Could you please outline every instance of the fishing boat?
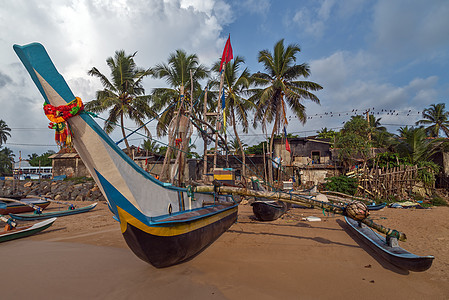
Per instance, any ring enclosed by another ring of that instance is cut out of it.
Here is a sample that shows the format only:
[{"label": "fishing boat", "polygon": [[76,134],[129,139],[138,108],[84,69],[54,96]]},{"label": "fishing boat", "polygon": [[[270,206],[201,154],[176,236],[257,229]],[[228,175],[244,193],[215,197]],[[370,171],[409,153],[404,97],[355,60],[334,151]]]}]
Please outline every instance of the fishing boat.
[{"label": "fishing boat", "polygon": [[0,242],[3,242],[20,238],[32,235],[44,230],[48,228],[54,223],[57,218],[52,218],[32,225],[16,227],[8,230],[4,230],[0,232]]},{"label": "fishing boat", "polygon": [[9,214],[13,219],[18,220],[39,220],[46,219],[54,217],[60,217],[82,213],[87,212],[93,209],[97,206],[97,203],[94,203],[87,206],[83,207],[63,210],[50,212],[33,213],[23,214]]},{"label": "fishing boat", "polygon": [[393,238],[386,238],[375,232],[370,228],[350,218],[345,217],[346,222],[349,226],[349,229],[363,242],[377,254],[392,264],[400,268],[407,270],[418,272],[424,271],[430,268],[435,257],[431,255],[425,256],[419,256],[409,252],[400,247],[397,243],[397,240]]},{"label": "fishing boat", "polygon": [[[291,204],[285,202],[272,200],[264,198],[259,197],[255,197],[255,201],[251,204],[253,212],[257,219],[261,221],[273,221],[277,219],[283,215],[291,206]],[[264,191],[264,188],[256,181],[252,180],[252,184],[253,190],[260,191]]]},{"label": "fishing boat", "polygon": [[21,213],[32,212],[36,209],[33,207],[38,207],[42,210],[46,208],[50,203],[49,201],[42,199],[38,198],[34,198],[23,198],[19,200],[14,199],[10,198],[0,198],[0,214],[7,215],[11,213],[16,214]]},{"label": "fishing boat", "polygon": [[384,208],[384,207],[388,204],[384,202],[384,203],[379,204],[375,204],[367,205],[368,209],[371,211],[379,210]]},{"label": "fishing boat", "polygon": [[[156,267],[166,267],[189,260],[205,249],[230,227],[237,220],[238,202],[230,195],[219,195],[213,192],[196,193],[191,189],[182,188],[160,181],[141,168],[115,144],[86,111],[80,110],[65,120],[72,133],[73,144],[75,148],[105,197],[114,215],[120,222],[121,231],[128,246],[138,257]],[[23,46],[14,45],[14,49],[42,95],[46,104],[57,111],[61,107],[82,107],[81,99],[75,97],[62,76],[57,71],[45,49],[41,44],[34,43]]]}]

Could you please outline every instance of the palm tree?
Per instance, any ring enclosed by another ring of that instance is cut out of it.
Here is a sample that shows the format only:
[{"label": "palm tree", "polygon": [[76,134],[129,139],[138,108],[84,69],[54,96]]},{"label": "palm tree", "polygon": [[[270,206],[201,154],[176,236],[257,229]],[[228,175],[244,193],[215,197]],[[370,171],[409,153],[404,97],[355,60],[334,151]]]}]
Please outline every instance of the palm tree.
[{"label": "palm tree", "polygon": [[6,142],[8,137],[11,137],[10,133],[9,133],[11,130],[7,125],[5,121],[1,120],[0,121],[0,146],[4,143]]},{"label": "palm tree", "polygon": [[152,153],[158,153],[160,146],[158,142],[154,140],[148,139],[146,139],[143,143],[143,144],[142,148]]},{"label": "palm tree", "polygon": [[439,138],[439,131],[441,130],[445,133],[448,138],[449,136],[449,111],[445,111],[445,103],[440,103],[438,104],[433,104],[428,108],[424,109],[422,115],[423,119],[416,122],[416,126],[417,125],[425,124],[423,125],[430,125],[426,129],[427,133],[432,137]]},{"label": "palm tree", "polygon": [[[263,88],[253,90],[254,94],[251,98],[256,100],[256,112],[254,122],[255,127],[261,121],[264,132],[266,128],[266,124],[274,121],[269,148],[270,158],[272,156],[274,135],[279,132],[282,127],[288,124],[286,117],[287,110],[289,107],[302,123],[306,123],[306,118],[305,107],[302,100],[307,99],[319,104],[319,97],[308,91],[317,91],[322,89],[322,85],[309,81],[305,81],[297,80],[301,77],[306,78],[310,76],[310,69],[307,63],[300,64],[296,64],[296,56],[300,51],[299,45],[291,44],[285,48],[283,38],[275,44],[273,54],[268,50],[263,50],[259,52],[258,61],[263,64],[266,73],[259,72],[253,75],[252,78],[256,86],[262,86]],[[269,180],[271,185],[273,180],[271,164],[269,164]]]},{"label": "palm tree", "polygon": [[409,163],[416,164],[421,161],[426,161],[430,156],[434,154],[435,150],[434,144],[426,140],[427,137],[425,128],[421,127],[416,128],[412,127],[411,128],[405,127],[408,129],[402,132],[397,144],[395,148],[401,157],[405,158]]},{"label": "palm tree", "polygon": [[168,126],[173,118],[174,114],[179,108],[180,103],[177,103],[180,98],[181,94],[187,99],[191,100],[192,96],[188,87],[191,87],[190,72],[192,70],[192,75],[194,91],[202,90],[199,81],[209,76],[207,68],[199,63],[199,60],[196,54],[192,54],[188,55],[184,50],[177,49],[175,53],[171,53],[168,59],[168,64],[162,63],[155,66],[152,71],[155,78],[164,78],[169,86],[168,88],[155,88],[153,91],[153,95],[154,109],[157,111],[167,108],[159,118],[157,129],[158,136],[161,136],[167,133]]},{"label": "palm tree", "polygon": [[12,150],[6,147],[0,150],[0,175],[12,174],[12,166],[14,162],[14,155]]},{"label": "palm tree", "polygon": [[[240,66],[245,63],[244,59],[237,55],[233,61],[225,65],[224,72],[224,85],[225,107],[226,115],[228,115],[232,124],[235,136],[235,140],[238,144],[242,157],[242,173],[244,177],[246,173],[246,159],[244,151],[244,147],[238,134],[237,127],[237,121],[241,123],[243,131],[247,133],[248,131],[248,120],[247,116],[249,111],[255,107],[253,103],[242,96],[246,93],[250,85],[250,73],[246,67],[239,75]],[[220,61],[217,61],[212,68],[217,73],[219,73]]]},{"label": "palm tree", "polygon": [[[201,87],[198,81],[207,77],[208,71],[204,66],[200,64],[196,54],[188,54],[183,50],[178,49],[175,53],[171,53],[168,59],[168,64],[163,63],[156,65],[153,69],[153,76],[157,78],[161,78],[165,79],[170,88],[157,88],[153,90],[153,96],[154,108],[157,110],[165,109],[159,118],[157,129],[157,135],[166,134],[170,122],[174,119],[175,111],[179,111],[179,115],[176,119],[177,127],[179,123],[180,117],[188,103],[184,102],[184,97],[190,100],[191,109],[193,105],[193,96],[189,90],[184,87],[193,87],[193,91],[200,91]],[[168,167],[167,160],[171,155],[174,137],[170,138],[166,154],[166,158],[160,176],[160,180],[166,180],[168,176]],[[182,148],[187,150],[187,141],[184,142]],[[177,102],[181,97],[181,102]]]},{"label": "palm tree", "polygon": [[155,115],[149,104],[150,96],[146,95],[142,83],[143,78],[151,74],[151,70],[147,70],[137,67],[135,63],[134,58],[137,52],[131,55],[127,55],[123,50],[115,51],[115,57],[109,57],[106,61],[111,73],[111,81],[95,67],[88,71],[89,75],[99,78],[104,88],[104,89],[96,92],[96,99],[91,101],[86,104],[86,109],[96,113],[100,113],[108,110],[109,115],[105,122],[104,127],[105,132],[109,134],[116,128],[118,119],[120,119],[120,125],[122,133],[126,146],[129,155],[130,149],[128,141],[126,137],[124,125],[124,118],[127,117],[134,121],[139,126],[143,126],[147,135],[152,135],[145,125],[144,120]]}]

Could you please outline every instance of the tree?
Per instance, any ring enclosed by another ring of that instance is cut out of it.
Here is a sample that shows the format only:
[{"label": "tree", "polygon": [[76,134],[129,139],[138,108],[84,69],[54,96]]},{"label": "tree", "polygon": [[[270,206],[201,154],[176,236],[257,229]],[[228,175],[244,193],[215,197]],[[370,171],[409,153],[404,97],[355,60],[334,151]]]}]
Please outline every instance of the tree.
[{"label": "tree", "polygon": [[320,138],[327,139],[331,139],[333,141],[334,138],[336,134],[337,133],[333,130],[328,130],[326,126],[319,131],[317,131],[318,135],[317,137]]},{"label": "tree", "polygon": [[[153,101],[157,110],[165,109],[160,116],[157,128],[158,135],[165,134],[172,120],[175,120],[175,135],[178,135],[178,129],[181,118],[190,103],[190,109],[193,105],[193,93],[184,87],[193,86],[193,91],[202,89],[198,81],[205,78],[209,75],[207,70],[204,66],[200,64],[196,54],[189,55],[183,50],[176,50],[176,53],[171,53],[168,60],[168,64],[163,63],[155,66],[153,70],[153,75],[157,78],[164,78],[169,85],[169,88],[157,88],[153,90]],[[179,137],[170,136],[165,160],[160,175],[160,179],[164,181],[168,178],[168,160],[171,155],[174,145],[174,139]],[[180,146],[184,151],[188,150],[188,137],[181,137],[182,141]],[[183,161],[183,152],[180,152],[180,162]],[[178,116],[174,119],[175,111],[179,112]],[[179,179],[181,182],[183,173],[181,171]],[[191,101],[183,101],[188,98]]]},{"label": "tree", "polygon": [[[257,87],[263,87],[252,90],[253,94],[252,98],[256,104],[256,112],[253,126],[257,126],[257,122],[261,122],[264,130],[266,129],[266,124],[274,121],[269,149],[270,157],[272,158],[274,134],[279,132],[282,127],[288,124],[286,116],[287,110],[289,107],[302,123],[306,123],[306,118],[305,107],[302,100],[307,99],[319,104],[319,98],[309,91],[317,91],[323,89],[319,84],[309,81],[303,81],[297,80],[301,77],[306,78],[310,76],[310,68],[307,63],[300,64],[296,64],[296,56],[300,51],[300,47],[294,44],[288,45],[285,49],[283,38],[275,44],[273,54],[268,50],[259,51],[258,60],[264,67],[265,73],[260,72],[253,74],[252,79]],[[273,181],[273,175],[271,164],[269,164],[269,180],[271,185]]]},{"label": "tree", "polygon": [[42,166],[52,166],[52,160],[48,157],[56,153],[52,150],[48,150],[48,151],[42,154],[43,155],[38,155],[35,153],[28,155],[30,165],[35,167]]},{"label": "tree", "polygon": [[10,133],[9,133],[11,130],[3,120],[0,120],[0,146],[4,143],[6,142],[8,137],[11,137]]},{"label": "tree", "polygon": [[395,150],[399,153],[400,157],[404,158],[407,162],[415,165],[419,162],[423,161],[427,161],[435,152],[435,148],[434,143],[427,140],[426,129],[422,127],[416,128],[412,127],[403,132],[403,136],[399,138],[396,147],[395,145]]},{"label": "tree", "polygon": [[[248,112],[254,108],[254,103],[243,97],[250,85],[250,73],[246,67],[239,75],[240,66],[245,62],[243,58],[237,55],[233,61],[225,65],[224,70],[224,86],[225,108],[226,115],[230,116],[230,120],[232,124],[235,136],[235,140],[242,156],[242,173],[244,177],[246,173],[246,161],[244,149],[244,146],[238,134],[237,127],[237,121],[241,124],[244,132],[248,132],[248,120],[247,116]],[[217,73],[219,73],[220,65],[221,60],[214,64],[212,69]]]},{"label": "tree", "polygon": [[449,111],[445,111],[445,103],[440,103],[438,104],[433,104],[428,108],[424,109],[422,113],[422,117],[423,119],[416,122],[416,125],[430,125],[426,129],[426,131],[429,136],[438,138],[440,130],[444,132],[447,137],[449,137]]},{"label": "tree", "polygon": [[123,50],[115,51],[115,57],[109,57],[106,61],[111,73],[111,81],[95,67],[88,71],[89,75],[99,78],[104,88],[104,89],[96,92],[96,99],[86,103],[86,109],[96,113],[100,113],[109,110],[109,115],[105,122],[104,127],[105,132],[109,134],[116,128],[118,119],[120,121],[120,125],[123,137],[128,153],[131,153],[128,141],[126,137],[124,122],[125,116],[132,120],[139,126],[143,126],[147,135],[152,135],[145,125],[144,120],[155,115],[149,104],[150,96],[146,95],[142,83],[144,77],[150,75],[151,70],[145,70],[136,66],[134,59],[137,52],[131,55],[127,55]]},{"label": "tree", "polygon": [[202,90],[198,80],[205,79],[208,75],[208,71],[206,67],[200,64],[199,60],[196,54],[187,54],[184,50],[178,49],[175,53],[171,53],[168,59],[168,63],[157,64],[153,69],[153,77],[165,79],[169,87],[167,88],[155,88],[153,91],[153,96],[154,110],[159,111],[166,109],[159,118],[157,129],[158,137],[167,133],[168,126],[173,118],[175,113],[179,108],[180,103],[177,103],[180,98],[181,94],[187,99],[192,100],[192,96],[188,88],[191,84],[190,75],[190,71],[192,71],[192,78],[194,90]]},{"label": "tree", "polygon": [[393,134],[389,133],[386,128],[387,127],[382,126],[380,122],[381,118],[377,118],[373,115],[369,115],[369,125],[371,129],[372,145],[374,147],[380,148],[387,147],[391,146],[393,142]]},{"label": "tree", "polygon": [[160,150],[160,146],[158,142],[154,140],[148,139],[143,142],[143,149],[150,151],[148,152],[156,153]]},{"label": "tree", "polygon": [[12,165],[14,162],[14,155],[12,150],[6,147],[0,150],[0,174],[3,175],[7,175],[12,174]]},{"label": "tree", "polygon": [[366,161],[370,154],[371,150],[371,142],[369,137],[371,130],[366,119],[360,116],[352,116],[350,121],[346,122],[343,127],[341,131],[337,134],[336,138],[335,147],[339,149],[339,158],[343,161],[346,166],[352,165],[357,158],[359,158]]}]

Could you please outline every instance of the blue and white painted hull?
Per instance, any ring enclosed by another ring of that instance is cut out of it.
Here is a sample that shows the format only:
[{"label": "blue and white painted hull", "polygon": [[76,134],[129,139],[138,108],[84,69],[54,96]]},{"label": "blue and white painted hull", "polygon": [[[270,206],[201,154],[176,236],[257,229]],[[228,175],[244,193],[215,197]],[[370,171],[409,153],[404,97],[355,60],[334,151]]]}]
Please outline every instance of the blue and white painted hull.
[{"label": "blue and white painted hull", "polygon": [[[136,255],[158,267],[169,266],[186,260],[196,255],[216,239],[236,221],[238,203],[234,202],[231,196],[219,196],[226,205],[219,204],[214,194],[198,193],[190,198],[186,189],[175,187],[167,183],[161,182],[143,170],[122,151],[86,112],[82,112],[68,120],[73,136],[73,145],[107,200],[112,211],[119,220],[125,240]],[[63,78],[56,69],[43,46],[37,43],[22,46],[14,45],[14,49],[47,103],[56,106],[65,105],[76,98]],[[218,203],[207,210],[203,209],[206,203]],[[159,253],[166,251],[171,253],[163,256]]]}]

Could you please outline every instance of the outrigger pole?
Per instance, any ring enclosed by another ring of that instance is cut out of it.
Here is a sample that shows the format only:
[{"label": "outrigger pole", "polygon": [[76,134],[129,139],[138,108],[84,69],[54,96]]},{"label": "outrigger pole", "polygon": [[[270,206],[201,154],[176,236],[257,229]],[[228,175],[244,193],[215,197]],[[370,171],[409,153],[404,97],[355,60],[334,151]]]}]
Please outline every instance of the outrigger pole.
[{"label": "outrigger pole", "polygon": [[[197,186],[193,188],[193,192],[224,194],[234,194],[247,196],[261,198],[266,198],[294,204],[304,204],[320,208],[330,212],[346,216],[352,218],[351,216],[347,214],[345,207],[322,201],[311,199],[303,195],[280,192],[258,191],[244,188],[227,186]],[[390,229],[380,224],[378,224],[368,218],[365,218],[361,220],[354,219],[357,221],[363,223],[369,227],[374,229],[386,235],[395,237],[401,241],[406,241],[406,234],[396,230]]]}]

